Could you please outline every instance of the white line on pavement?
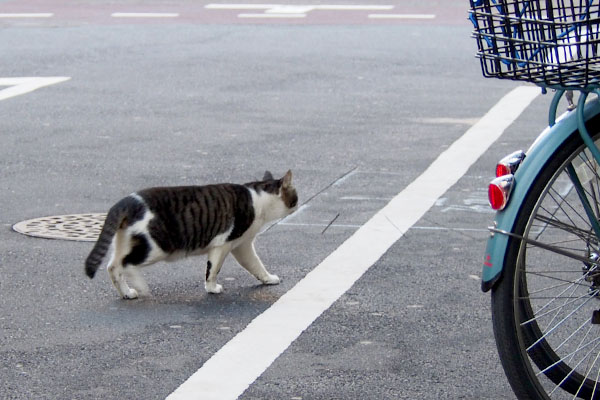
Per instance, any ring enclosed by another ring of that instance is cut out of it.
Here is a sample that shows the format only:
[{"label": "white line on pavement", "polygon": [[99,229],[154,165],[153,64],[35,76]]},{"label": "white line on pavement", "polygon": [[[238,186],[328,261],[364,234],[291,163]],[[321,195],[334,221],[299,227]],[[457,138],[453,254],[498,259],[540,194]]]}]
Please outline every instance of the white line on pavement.
[{"label": "white line on pavement", "polygon": [[369,14],[367,18],[374,19],[435,19],[436,16],[432,14]]},{"label": "white line on pavement", "polygon": [[196,372],[166,399],[168,400],[215,399],[224,400],[237,398],[288,348],[290,344],[342,295],[409,229],[434,205],[436,201],[466,173],[469,168],[522,112],[540,92],[538,87],[518,87],[505,96],[476,124],[468,130],[433,162],[421,175],[394,198],[266,311],[261,314],[217,352]]},{"label": "white line on pavement", "polygon": [[326,4],[320,5],[306,5],[284,4],[207,4],[204,8],[215,10],[262,10],[264,13],[244,13],[238,14],[238,18],[305,18],[309,12],[317,10],[326,11],[384,11],[393,9],[394,5],[342,5],[344,4],[330,5]]},{"label": "white line on pavement", "polygon": [[280,18],[305,18],[307,14],[280,14],[268,13],[270,14],[264,13],[244,13],[240,14],[237,14],[238,18],[271,18],[275,19]]},{"label": "white line on pavement", "polygon": [[111,14],[111,17],[116,18],[174,18],[179,17],[179,13],[170,13],[148,12],[116,12]]},{"label": "white line on pavement", "polygon": [[282,9],[300,9],[334,11],[377,11],[390,10],[395,7],[392,5],[329,5],[325,4],[321,5],[294,5],[272,4],[210,4],[205,5],[205,9],[232,10],[259,10]]},{"label": "white line on pavement", "polygon": [[50,18],[54,16],[54,14],[52,13],[0,13],[0,18]]},{"label": "white line on pavement", "polygon": [[379,10],[381,11],[394,9],[394,5],[346,5],[340,4],[342,5],[317,5],[313,7],[318,10],[331,11],[374,11]]},{"label": "white line on pavement", "polygon": [[0,86],[9,86],[4,89],[0,89],[0,101],[3,100],[20,95],[31,92],[42,87],[66,81],[70,79],[70,77],[19,77],[15,78],[0,78]]},{"label": "white line on pavement", "polygon": [[276,4],[208,4],[204,6],[207,9],[230,10],[256,10],[269,9],[274,8],[280,6]]}]

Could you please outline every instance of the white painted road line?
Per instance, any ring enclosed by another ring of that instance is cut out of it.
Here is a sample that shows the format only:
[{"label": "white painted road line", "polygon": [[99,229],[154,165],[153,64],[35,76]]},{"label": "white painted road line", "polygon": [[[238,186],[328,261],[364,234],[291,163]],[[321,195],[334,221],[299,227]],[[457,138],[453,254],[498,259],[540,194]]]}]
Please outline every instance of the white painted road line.
[{"label": "white painted road line", "polygon": [[205,5],[205,9],[230,10],[260,10],[283,9],[297,9],[306,10],[302,12],[313,10],[338,11],[378,11],[390,10],[395,7],[392,5],[345,5],[341,4],[337,5],[329,5],[325,4],[321,5],[295,5],[273,4],[224,4],[213,3]]},{"label": "white painted road line", "polygon": [[111,14],[111,17],[116,18],[175,18],[179,17],[179,13],[169,13],[147,12],[142,13],[140,12],[116,12]]},{"label": "white painted road line", "polygon": [[314,6],[289,5],[283,5],[275,7],[266,10],[265,13],[274,14],[305,14],[310,11],[314,10]]},{"label": "white painted road line", "polygon": [[215,10],[235,10],[239,11],[246,10],[263,10],[263,13],[246,13],[238,14],[238,18],[304,18],[309,12],[317,10],[326,11],[385,11],[393,9],[394,5],[326,5],[305,5],[283,4],[207,4],[204,8]]},{"label": "white painted road line", "polygon": [[279,18],[305,18],[309,12],[317,10],[326,11],[384,11],[393,9],[394,5],[302,5],[270,4],[206,4],[205,9],[222,10],[263,10],[263,13],[244,13],[238,14],[238,18],[270,18],[274,19]]},{"label": "white painted road line", "polygon": [[31,92],[42,87],[66,81],[70,79],[70,77],[20,77],[16,78],[0,78],[0,86],[9,86],[4,89],[0,89],[0,101],[3,100],[20,95]]},{"label": "white painted road line", "polygon": [[305,18],[307,14],[294,14],[290,13],[290,14],[258,13],[244,13],[240,14],[237,14],[238,18],[274,18],[272,19],[281,18]]},{"label": "white painted road line", "polygon": [[391,10],[396,6],[390,5],[342,5],[344,4],[336,5],[328,5],[317,5],[313,7],[317,10],[332,11],[380,11]]},{"label": "white painted road line", "polygon": [[[203,6],[205,9],[218,10],[235,10],[239,11],[250,10],[260,10],[264,13],[244,13],[238,14],[238,18],[305,18],[309,12],[318,10],[323,11],[388,11],[394,9],[394,5],[359,5],[330,4],[316,5],[260,4],[218,4],[214,3]],[[181,14],[174,12],[115,12],[109,15],[113,18],[178,18]],[[434,19],[436,16],[432,14],[369,14],[368,19],[414,19]],[[54,13],[0,13],[0,18],[49,18],[54,17]]]},{"label": "white painted road line", "polygon": [[54,16],[54,14],[52,13],[0,13],[0,18],[50,18]]},{"label": "white painted road line", "polygon": [[413,20],[422,19],[434,19],[437,17],[432,14],[369,14],[367,18],[374,19],[415,19]]},{"label": "white painted road line", "polygon": [[195,373],[167,398],[168,400],[215,399],[224,400],[237,398],[288,348],[290,344],[342,295],[410,228],[435,204],[437,200],[465,174],[469,168],[522,112],[541,91],[536,87],[519,87],[507,94],[475,125],[468,130],[446,150],[417,178],[324,260],[269,308],[255,319],[216,353]]},{"label": "white painted road line", "polygon": [[204,6],[207,9],[230,10],[260,10],[269,9],[281,6],[277,4],[208,4]]}]

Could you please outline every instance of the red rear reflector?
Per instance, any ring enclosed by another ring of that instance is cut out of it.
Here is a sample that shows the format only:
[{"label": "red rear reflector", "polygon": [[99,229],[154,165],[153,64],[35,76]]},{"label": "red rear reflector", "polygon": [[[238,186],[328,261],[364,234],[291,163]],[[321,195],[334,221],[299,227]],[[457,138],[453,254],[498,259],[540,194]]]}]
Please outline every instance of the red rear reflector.
[{"label": "red rear reflector", "polygon": [[499,177],[495,179],[489,184],[488,191],[488,195],[490,206],[495,210],[500,210],[504,209],[508,202],[514,181],[514,176],[510,174]]},{"label": "red rear reflector", "polygon": [[501,164],[498,164],[496,167],[496,177],[499,177],[510,174],[511,172],[509,167],[505,165]]},{"label": "red rear reflector", "polygon": [[526,156],[523,151],[519,150],[510,154],[499,161],[496,167],[496,177],[500,177],[505,175],[512,174],[514,175],[516,171]]},{"label": "red rear reflector", "polygon": [[495,210],[499,210],[505,207],[506,203],[506,199],[502,190],[496,185],[490,184],[488,190],[488,194],[490,206]]}]

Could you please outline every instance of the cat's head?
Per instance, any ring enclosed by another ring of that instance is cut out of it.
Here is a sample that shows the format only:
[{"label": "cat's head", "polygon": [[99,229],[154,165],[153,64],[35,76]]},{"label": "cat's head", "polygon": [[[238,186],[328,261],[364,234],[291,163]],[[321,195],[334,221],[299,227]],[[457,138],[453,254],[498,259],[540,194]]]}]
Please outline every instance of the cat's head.
[{"label": "cat's head", "polygon": [[298,198],[296,190],[292,183],[292,174],[291,170],[288,170],[284,177],[279,180],[280,190],[279,194],[280,194],[282,200],[288,209],[290,213],[294,212],[298,207]]},{"label": "cat's head", "polygon": [[262,181],[250,183],[246,185],[253,186],[255,190],[268,193],[277,197],[282,208],[281,212],[282,216],[290,214],[298,208],[298,196],[295,188],[292,183],[292,174],[291,170],[289,170],[282,178],[278,179],[274,178],[272,174],[268,171],[266,171]]}]

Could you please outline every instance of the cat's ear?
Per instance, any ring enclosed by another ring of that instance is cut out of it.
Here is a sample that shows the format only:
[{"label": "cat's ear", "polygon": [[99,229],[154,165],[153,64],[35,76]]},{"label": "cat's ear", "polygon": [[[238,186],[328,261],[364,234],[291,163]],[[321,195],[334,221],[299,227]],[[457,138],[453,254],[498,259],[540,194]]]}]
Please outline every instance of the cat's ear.
[{"label": "cat's ear", "polygon": [[273,180],[274,178],[271,172],[267,170],[266,170],[264,174],[263,181],[269,180]]},{"label": "cat's ear", "polygon": [[282,179],[282,187],[287,189],[288,188],[292,186],[292,174],[291,170],[288,170],[284,177]]}]

